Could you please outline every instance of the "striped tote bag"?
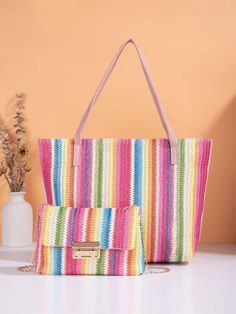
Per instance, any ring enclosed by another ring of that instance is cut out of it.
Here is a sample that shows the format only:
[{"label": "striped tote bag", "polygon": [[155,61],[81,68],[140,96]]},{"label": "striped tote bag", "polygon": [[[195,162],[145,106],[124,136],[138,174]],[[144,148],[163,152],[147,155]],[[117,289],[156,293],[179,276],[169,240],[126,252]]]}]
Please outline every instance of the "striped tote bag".
[{"label": "striped tote bag", "polygon": [[[63,139],[59,138],[51,139],[40,138],[38,142],[41,170],[44,186],[46,203],[57,206],[75,207],[79,208],[122,207],[136,205],[140,207],[142,212],[145,257],[148,262],[185,262],[190,260],[196,251],[199,242],[203,212],[206,187],[212,143],[210,139],[181,138],[177,139],[157,95],[142,52],[133,40],[129,38],[120,48],[114,57],[98,87],[72,139]],[[121,53],[129,42],[133,44],[137,52],[151,93],[162,123],[167,135],[167,139],[93,139],[81,138],[81,133],[88,117],[94,105],[109,77]]]}]

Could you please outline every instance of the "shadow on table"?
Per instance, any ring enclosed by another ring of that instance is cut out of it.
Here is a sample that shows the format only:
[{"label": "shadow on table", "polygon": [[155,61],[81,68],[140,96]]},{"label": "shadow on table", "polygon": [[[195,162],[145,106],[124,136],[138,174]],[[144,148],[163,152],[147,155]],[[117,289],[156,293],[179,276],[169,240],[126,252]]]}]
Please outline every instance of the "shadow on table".
[{"label": "shadow on table", "polygon": [[6,275],[10,276],[8,275],[15,276],[34,276],[35,274],[31,272],[22,272],[18,271],[16,266],[12,266],[10,267],[0,267],[0,275]]},{"label": "shadow on table", "polygon": [[207,244],[203,245],[200,245],[198,249],[198,252],[209,253],[215,254],[228,255],[236,255],[236,245],[234,244],[212,244],[208,245]]},{"label": "shadow on table", "polygon": [[29,263],[31,261],[31,257],[32,253],[29,251],[30,252],[24,251],[2,251],[4,252],[0,252],[0,259],[3,260],[16,261]]},{"label": "shadow on table", "polygon": [[203,242],[228,243],[236,243],[236,195],[235,191],[236,181],[236,165],[235,161],[236,157],[236,147],[235,143],[236,125],[236,97],[235,95],[216,120],[206,135],[213,140],[212,158],[210,168],[209,177],[206,196],[205,209],[202,230],[202,237]]}]

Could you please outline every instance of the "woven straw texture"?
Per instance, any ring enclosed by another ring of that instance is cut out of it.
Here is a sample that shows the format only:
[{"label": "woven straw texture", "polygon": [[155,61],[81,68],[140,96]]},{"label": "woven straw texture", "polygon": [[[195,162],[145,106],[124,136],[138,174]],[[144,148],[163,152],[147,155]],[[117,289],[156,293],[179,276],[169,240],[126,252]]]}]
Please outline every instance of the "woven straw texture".
[{"label": "woven straw texture", "polygon": [[80,162],[78,167],[73,167],[72,161],[73,155],[73,139],[38,139],[41,168],[45,190],[46,202],[53,205],[72,207],[124,207],[137,204],[141,209],[143,217],[144,243],[145,255],[148,262],[182,262],[189,261],[195,253],[199,242],[206,186],[211,151],[212,141],[207,139],[178,139],[178,162],[175,166],[170,163],[170,147],[167,139],[81,139]]},{"label": "woven straw texture", "polygon": [[[64,207],[48,205],[41,205],[39,209],[37,242],[35,258],[35,266],[38,273],[50,275],[64,275],[68,274],[87,275],[139,275],[144,272],[145,267],[144,256],[144,252],[142,243],[140,211],[138,207],[125,208],[82,208]],[[100,244],[100,251],[101,255],[99,259],[72,259],[72,242],[85,242],[87,241],[98,241]]]}]

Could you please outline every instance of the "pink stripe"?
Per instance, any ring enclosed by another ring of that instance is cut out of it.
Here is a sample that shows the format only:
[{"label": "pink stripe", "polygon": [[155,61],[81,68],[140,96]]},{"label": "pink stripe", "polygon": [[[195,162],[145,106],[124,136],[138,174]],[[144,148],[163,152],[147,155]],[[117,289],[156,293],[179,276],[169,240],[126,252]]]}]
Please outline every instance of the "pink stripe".
[{"label": "pink stripe", "polygon": [[[125,214],[126,216],[125,221],[128,223],[125,223],[122,231],[123,237],[121,237],[122,242],[123,240],[122,247],[128,247],[128,243],[129,239],[128,233],[131,227],[132,223],[131,213],[130,210],[128,210],[122,209],[125,210]],[[124,254],[120,254],[119,265],[118,264],[119,273],[122,275],[124,271],[123,267],[124,263],[125,254],[126,253],[122,252]],[[127,267],[128,269],[128,264]]]},{"label": "pink stripe", "polygon": [[124,253],[122,252],[124,251],[117,250],[116,253],[116,266],[115,264],[116,270],[118,275],[121,275],[122,273],[121,260],[121,256],[120,252]]},{"label": "pink stripe", "polygon": [[162,214],[163,210],[163,204],[162,206],[163,200],[163,190],[162,179],[163,175],[162,166],[162,149],[161,140],[158,141],[159,153],[159,166],[158,164],[159,170],[159,206],[157,215],[158,217],[158,229],[157,248],[157,261],[160,261],[161,259],[161,246],[162,242],[163,224],[162,226],[163,220]]},{"label": "pink stripe", "polygon": [[[165,261],[165,244],[167,240],[166,237],[166,223],[167,211],[166,213],[167,205],[167,196],[166,192],[164,193],[163,194],[162,213],[163,224],[162,222],[163,229],[162,232],[161,254],[161,262]],[[168,143],[167,140],[162,140],[163,152],[162,160],[163,174],[162,178],[163,190],[166,191],[167,191],[167,148]]]},{"label": "pink stripe", "polygon": [[126,161],[126,176],[125,180],[126,184],[126,201],[125,199],[126,206],[131,204],[131,140],[126,140],[126,153],[125,157]]},{"label": "pink stripe", "polygon": [[121,145],[121,140],[117,140],[116,144],[117,152],[116,176],[116,188],[115,186],[116,192],[116,207],[120,207],[120,197],[122,189],[121,184]]},{"label": "pink stripe", "polygon": [[[152,206],[154,206],[155,210],[153,219],[155,219],[155,223],[153,233],[153,262],[157,262],[158,260],[158,248],[159,250],[158,243],[158,237],[157,226],[159,226],[158,217],[159,210],[158,206],[159,196],[159,192],[157,196],[157,186],[159,189],[160,184],[159,183],[160,182],[157,175],[158,168],[160,167],[160,163],[159,165],[158,162],[157,158],[159,155],[159,140],[155,139],[154,140],[153,144],[155,147],[155,154],[153,154],[153,158],[155,158],[155,165],[156,171],[154,175],[155,175],[155,189],[153,189],[153,193],[155,193],[155,203],[152,203]],[[158,182],[157,181],[158,178]]]},{"label": "pink stripe", "polygon": [[128,242],[129,240],[128,235],[129,227],[131,228],[128,223],[130,218],[130,211],[125,209],[126,208],[116,208],[115,217],[114,227],[113,240],[113,247],[117,248],[118,249],[123,249],[127,248],[129,243]]},{"label": "pink stripe", "polygon": [[46,196],[46,202],[49,204],[53,204],[52,192],[51,187],[51,173],[52,153],[52,149],[51,144],[52,146],[52,140],[48,139],[40,139],[38,140],[39,150],[39,154],[41,169],[45,188]]},{"label": "pink stripe", "polygon": [[92,185],[92,158],[93,144],[93,140],[89,139],[87,142],[88,148],[88,155],[86,161],[87,159],[87,169],[88,173],[87,174],[87,178],[86,199],[87,197],[85,207],[91,207],[91,203]]},{"label": "pink stripe", "polygon": [[194,238],[194,249],[196,250],[198,243],[198,234],[197,230],[199,222],[198,220],[199,214],[199,197],[201,177],[201,161],[202,155],[201,142],[199,139],[198,143],[197,152],[196,152],[198,157],[197,164],[197,172],[196,191],[196,204],[195,219]]},{"label": "pink stripe", "polygon": [[[119,247],[119,228],[121,227],[120,210],[118,207],[116,210],[114,225],[113,237],[112,241],[113,239],[113,246],[115,247]],[[120,230],[121,234],[123,234],[123,230]]]},{"label": "pink stripe", "polygon": [[35,230],[36,238],[35,240],[37,245],[36,246],[36,247],[34,260],[37,270],[39,265],[40,267],[41,251],[40,253],[41,243],[41,238],[43,230],[42,229],[42,222],[43,218],[44,210],[45,205],[40,205],[39,208],[38,213],[37,222],[36,226],[37,230]]},{"label": "pink stripe", "polygon": [[78,195],[77,206],[75,206],[79,208],[84,206],[84,179],[85,175],[84,171],[85,151],[85,146],[84,144],[85,140],[83,139],[81,140],[80,153],[80,160],[78,168],[77,194]]},{"label": "pink stripe", "polygon": [[72,258],[71,272],[72,274],[76,274],[77,262],[79,260],[75,259]]},{"label": "pink stripe", "polygon": [[158,257],[158,261],[160,262],[164,261],[165,257],[165,247],[166,233],[165,229],[166,221],[166,192],[165,194],[167,184],[166,175],[167,164],[166,161],[166,145],[165,140],[160,140],[160,161],[159,165],[160,177],[160,197],[159,218],[159,236]]},{"label": "pink stripe", "polygon": [[130,204],[130,183],[131,177],[130,179],[131,169],[131,159],[130,161],[131,155],[131,145],[130,140],[120,140],[119,145],[119,152],[120,150],[119,159],[119,171],[118,169],[119,175],[119,199],[118,206],[121,207],[129,206]]},{"label": "pink stripe", "polygon": [[71,273],[71,269],[72,255],[72,248],[65,248],[65,256],[66,254],[65,261],[65,265],[64,270],[65,268],[65,274],[69,274]]},{"label": "pink stripe", "polygon": [[86,214],[85,216],[86,209],[84,208],[80,208],[78,209],[77,210],[77,214],[75,219],[74,236],[74,241],[79,242],[83,241],[83,230],[85,227],[85,220]]},{"label": "pink stripe", "polygon": [[[84,208],[79,208],[78,210],[77,208],[76,216],[74,216],[74,231],[73,235],[72,240],[76,242],[81,242],[82,240],[83,228],[84,224],[85,210]],[[80,274],[81,272],[81,268],[82,260],[75,260],[75,264],[73,265],[74,273],[76,274]],[[72,252],[71,253],[72,255]]]},{"label": "pink stripe", "polygon": [[197,248],[199,242],[201,226],[202,216],[204,204],[205,189],[206,185],[208,170],[208,166],[210,154],[211,146],[211,142],[210,140],[206,140],[202,139],[204,140],[199,140],[199,159],[198,164],[197,185],[197,193],[196,198],[197,196],[196,209],[195,234],[194,245],[194,247],[196,252]]},{"label": "pink stripe", "polygon": [[124,272],[124,264],[125,266],[124,262],[125,252],[123,251],[121,251],[119,252],[123,254],[120,254],[119,260],[119,264],[116,266],[119,268],[117,268],[120,275],[122,275]]},{"label": "pink stripe", "polygon": [[124,236],[122,240],[123,240],[123,246],[121,247],[125,247],[124,248],[128,246],[129,236],[129,230],[132,230],[129,228],[132,228],[131,223],[132,218],[131,217],[131,212],[130,210],[126,210],[125,214],[126,216],[125,221],[128,223],[125,223],[122,231]]},{"label": "pink stripe", "polygon": [[174,199],[174,166],[172,165],[170,165],[170,170],[169,168],[170,174],[170,182],[168,183],[169,195],[169,206],[168,221],[169,227],[168,240],[167,238],[168,244],[168,253],[167,251],[168,257],[167,255],[168,261],[170,261],[172,250],[172,241],[173,241],[172,237],[173,221],[174,213],[173,209]]},{"label": "pink stripe", "polygon": [[76,265],[75,270],[76,268],[76,274],[81,274],[81,268],[83,261],[84,260],[79,259],[77,260],[76,261]]}]

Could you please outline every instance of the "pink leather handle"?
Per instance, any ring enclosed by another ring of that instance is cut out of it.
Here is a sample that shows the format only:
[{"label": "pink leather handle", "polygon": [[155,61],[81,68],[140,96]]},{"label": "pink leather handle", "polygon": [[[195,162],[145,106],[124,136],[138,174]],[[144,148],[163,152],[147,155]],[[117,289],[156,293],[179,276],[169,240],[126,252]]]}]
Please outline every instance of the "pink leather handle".
[{"label": "pink leather handle", "polygon": [[79,159],[79,155],[81,134],[88,117],[95,103],[103,89],[113,70],[122,52],[127,44],[131,43],[135,48],[139,57],[149,88],[155,103],[157,109],[159,113],[162,124],[165,130],[170,143],[171,153],[171,163],[174,164],[177,162],[177,143],[175,135],[158,97],[150,74],[143,54],[139,47],[137,45],[132,39],[129,39],[125,42],[124,42],[114,57],[103,77],[89,104],[88,108],[86,110],[76,131],[74,139],[74,148],[73,165],[78,167]]}]

